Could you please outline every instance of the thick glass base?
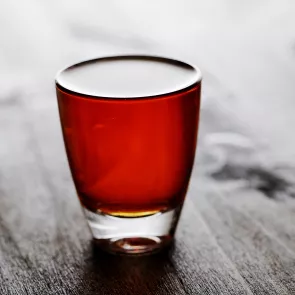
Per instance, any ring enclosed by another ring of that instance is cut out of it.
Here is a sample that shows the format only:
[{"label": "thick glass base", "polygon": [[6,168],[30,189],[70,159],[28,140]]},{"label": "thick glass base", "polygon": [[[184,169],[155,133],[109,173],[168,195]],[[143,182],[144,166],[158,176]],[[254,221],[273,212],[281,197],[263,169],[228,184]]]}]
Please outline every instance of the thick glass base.
[{"label": "thick glass base", "polygon": [[96,244],[102,249],[112,253],[131,254],[141,254],[155,252],[170,244],[173,239],[174,234],[181,209],[180,207],[163,212],[159,212],[152,215],[141,217],[119,217],[106,214],[98,211],[94,213],[85,208],[84,209],[85,214]]}]

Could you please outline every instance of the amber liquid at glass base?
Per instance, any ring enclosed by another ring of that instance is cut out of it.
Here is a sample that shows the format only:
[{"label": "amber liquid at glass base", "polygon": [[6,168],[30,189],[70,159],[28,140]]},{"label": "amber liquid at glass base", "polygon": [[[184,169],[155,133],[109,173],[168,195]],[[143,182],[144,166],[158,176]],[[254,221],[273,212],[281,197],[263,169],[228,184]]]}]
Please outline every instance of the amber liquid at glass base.
[{"label": "amber liquid at glass base", "polygon": [[[107,239],[111,240],[112,234],[101,235],[102,231],[110,225],[96,219],[96,215],[120,217],[122,224],[127,219],[139,219],[159,213],[171,210],[176,210],[167,222],[167,234],[170,239],[173,235],[179,214],[185,197],[194,160],[199,117],[200,97],[200,81],[186,89],[168,94],[142,98],[103,98],[80,94],[67,89],[57,83],[57,95],[62,129],[70,167],[78,195],[82,205],[86,210],[86,214],[95,238],[101,240]],[[145,252],[146,248],[134,237],[132,246],[127,245],[123,251]],[[146,228],[146,224],[140,223],[139,227]],[[98,226],[99,234],[94,233]],[[119,248],[124,246],[120,241]]]}]

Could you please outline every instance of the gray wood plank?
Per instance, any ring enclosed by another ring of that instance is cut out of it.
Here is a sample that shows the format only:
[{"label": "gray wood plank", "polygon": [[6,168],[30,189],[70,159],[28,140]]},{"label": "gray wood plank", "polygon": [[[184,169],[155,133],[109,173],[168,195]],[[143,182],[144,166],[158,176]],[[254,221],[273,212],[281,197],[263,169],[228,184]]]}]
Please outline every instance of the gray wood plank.
[{"label": "gray wood plank", "polygon": [[[294,275],[292,270],[295,262],[294,257],[294,253],[290,251],[276,239],[266,231],[264,227],[249,215],[232,205],[232,202],[227,200],[218,187],[212,188],[215,184],[211,183],[211,188],[207,192],[201,191],[194,200],[194,201],[219,244],[227,255],[235,265],[243,278],[247,281],[254,294],[292,294],[294,291]],[[210,182],[207,182],[206,188],[210,187]],[[207,181],[203,180],[203,183]]]},{"label": "gray wood plank", "polygon": [[295,223],[294,207],[295,203],[293,198],[289,196],[282,200],[270,199],[260,192],[246,187],[233,188],[232,184],[223,188],[219,187],[228,202],[240,211],[242,211],[249,216],[263,227],[264,227],[267,232],[292,252],[295,254],[294,241],[294,221]]},{"label": "gray wood plank", "polygon": [[178,275],[188,289],[188,294],[252,294],[248,285],[242,277],[234,265],[225,254],[216,241],[210,230],[200,215],[197,208],[191,200],[194,196],[192,191],[188,197],[185,204],[176,237],[176,241],[175,250],[172,254],[172,262],[177,271]]}]

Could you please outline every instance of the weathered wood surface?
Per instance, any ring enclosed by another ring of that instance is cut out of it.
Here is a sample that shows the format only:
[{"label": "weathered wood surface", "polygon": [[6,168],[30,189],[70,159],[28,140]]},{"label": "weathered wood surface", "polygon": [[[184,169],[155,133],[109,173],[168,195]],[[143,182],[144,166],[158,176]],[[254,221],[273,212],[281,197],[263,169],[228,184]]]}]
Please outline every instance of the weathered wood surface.
[{"label": "weathered wood surface", "polygon": [[[0,10],[0,276],[0,294],[295,294],[295,136],[293,131],[295,124],[295,4],[293,0],[246,1],[185,1],[126,1],[28,1],[3,1]],[[175,244],[170,251],[149,257],[115,257],[93,250],[91,237],[79,206],[68,169],[60,131],[53,82],[54,73],[66,64],[85,58],[114,53],[136,51],[153,52],[177,57],[197,63],[204,72],[202,115],[197,160],[188,195],[176,236]]]}]

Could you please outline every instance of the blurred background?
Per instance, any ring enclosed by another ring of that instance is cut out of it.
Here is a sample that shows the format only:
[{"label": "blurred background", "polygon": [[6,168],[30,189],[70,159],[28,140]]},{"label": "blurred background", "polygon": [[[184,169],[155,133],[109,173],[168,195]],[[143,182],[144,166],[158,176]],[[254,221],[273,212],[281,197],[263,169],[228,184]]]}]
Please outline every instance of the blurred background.
[{"label": "blurred background", "polygon": [[[57,71],[67,65],[90,58],[121,53],[144,53],[168,56],[198,65],[204,74],[203,87],[201,121],[198,150],[199,171],[210,173],[218,171],[229,161],[243,161],[243,165],[249,164],[272,167],[278,165],[292,165],[295,160],[295,140],[291,130],[295,123],[295,21],[295,2],[291,0],[251,0],[240,2],[234,0],[180,1],[137,1],[133,0],[117,1],[72,1],[2,0],[0,12],[0,113],[1,157],[5,177],[9,174],[5,164],[12,166],[12,156],[15,161],[14,169],[21,165],[17,157],[22,157],[23,149],[18,150],[21,145],[19,140],[30,141],[39,148],[45,167],[59,161],[63,168],[67,166],[61,137],[54,85],[54,78]],[[56,170],[56,178],[60,177],[60,170]],[[10,177],[16,173],[12,169]]]},{"label": "blurred background", "polygon": [[[271,148],[282,155],[293,154],[294,147],[290,142],[285,130],[286,126],[293,126],[295,122],[293,114],[295,86],[294,82],[295,72],[295,4],[293,0],[255,0],[242,1],[228,0],[216,1],[212,0],[202,1],[191,0],[181,1],[137,1],[133,0],[115,1],[87,1],[53,0],[49,2],[33,0],[18,1],[14,0],[7,1],[3,0],[1,4],[0,17],[0,105],[10,104],[21,96],[27,107],[32,108],[56,107],[54,92],[54,76],[59,69],[67,65],[81,60],[104,55],[135,52],[153,53],[171,56],[197,64],[203,72],[204,77],[203,96],[203,128],[211,132],[233,132],[232,128],[240,128],[250,133],[253,138],[265,143],[271,142]],[[268,113],[272,115],[261,125],[261,120],[268,117]]]}]

